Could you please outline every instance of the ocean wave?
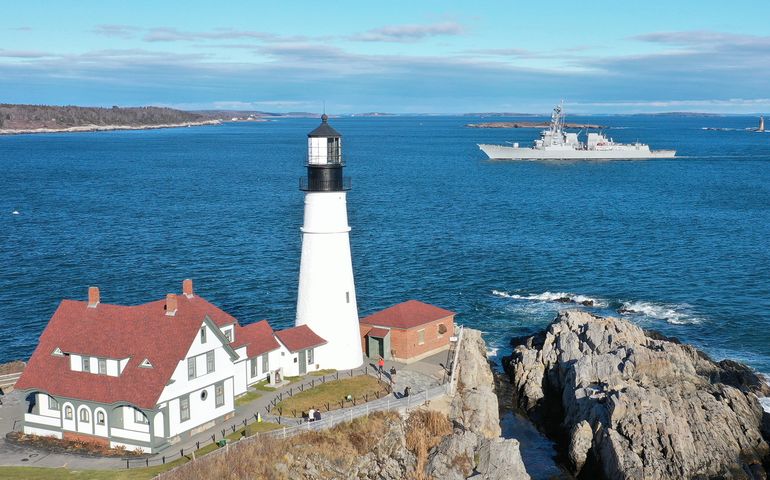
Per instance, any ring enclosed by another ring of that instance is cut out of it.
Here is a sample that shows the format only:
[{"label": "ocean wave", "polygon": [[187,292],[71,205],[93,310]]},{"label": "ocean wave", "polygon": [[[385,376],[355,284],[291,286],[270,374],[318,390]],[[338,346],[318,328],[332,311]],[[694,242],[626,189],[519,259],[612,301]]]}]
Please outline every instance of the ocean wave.
[{"label": "ocean wave", "polygon": [[487,349],[487,357],[496,357],[498,354],[499,348],[493,347]]},{"label": "ocean wave", "polygon": [[759,400],[765,412],[766,412],[770,413],[770,398],[768,397],[759,397]]},{"label": "ocean wave", "polygon": [[641,315],[656,320],[663,320],[669,323],[677,325],[698,324],[702,322],[702,319],[692,313],[690,304],[671,304],[637,301],[633,302],[624,302],[617,312],[623,315]]},{"label": "ocean wave", "polygon": [[497,290],[492,290],[492,294],[499,297],[520,300],[543,302],[551,302],[580,304],[585,306],[604,307],[608,307],[608,302],[604,300],[583,295],[564,292],[552,292],[548,291],[538,294],[519,295]]}]

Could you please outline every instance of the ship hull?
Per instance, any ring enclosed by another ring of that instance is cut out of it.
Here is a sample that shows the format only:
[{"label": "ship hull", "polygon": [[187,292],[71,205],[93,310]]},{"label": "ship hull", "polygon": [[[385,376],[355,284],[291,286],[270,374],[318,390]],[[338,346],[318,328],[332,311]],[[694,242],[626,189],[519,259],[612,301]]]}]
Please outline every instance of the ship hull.
[{"label": "ship hull", "polygon": [[479,148],[491,159],[502,160],[618,160],[664,158],[675,158],[676,150],[649,150],[649,148],[628,148],[605,150],[557,149],[559,150],[512,147],[501,145],[479,144]]}]

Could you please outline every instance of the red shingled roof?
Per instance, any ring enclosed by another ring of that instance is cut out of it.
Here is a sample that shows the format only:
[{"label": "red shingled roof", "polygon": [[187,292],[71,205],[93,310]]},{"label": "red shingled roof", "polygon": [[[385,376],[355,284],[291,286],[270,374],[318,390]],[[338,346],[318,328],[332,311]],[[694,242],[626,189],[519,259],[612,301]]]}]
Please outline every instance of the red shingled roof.
[{"label": "red shingled roof", "polygon": [[369,330],[366,335],[377,338],[385,338],[388,334],[390,331],[389,329],[383,328],[374,327]]},{"label": "red shingled roof", "polygon": [[328,342],[319,336],[306,325],[302,325],[274,332],[275,336],[292,352],[296,352],[302,350],[322,345]]},{"label": "red shingled roof", "polygon": [[409,300],[373,314],[359,321],[364,324],[403,329],[408,329],[454,315],[456,313],[415,300]]},{"label": "red shingled roof", "polygon": [[235,337],[235,341],[230,345],[234,348],[239,348],[245,345],[247,346],[247,357],[252,358],[279,348],[280,346],[274,336],[274,332],[272,328],[266,320],[261,321],[241,327],[236,325]]},{"label": "red shingled roof", "polygon": [[[154,408],[160,395],[180,361],[184,359],[207,314],[218,327],[238,323],[233,317],[200,297],[188,298],[177,294],[178,307],[175,316],[166,316],[165,299],[136,306],[100,304],[95,308],[87,308],[87,302],[67,300],[62,301],[41,336],[37,347],[15,388],[26,390],[37,390],[53,395],[106,403],[126,402],[142,408]],[[130,358],[122,373],[117,377],[70,370],[70,357],[50,355],[57,347],[67,353],[114,359]],[[140,368],[139,364],[146,358],[154,368]]]}]

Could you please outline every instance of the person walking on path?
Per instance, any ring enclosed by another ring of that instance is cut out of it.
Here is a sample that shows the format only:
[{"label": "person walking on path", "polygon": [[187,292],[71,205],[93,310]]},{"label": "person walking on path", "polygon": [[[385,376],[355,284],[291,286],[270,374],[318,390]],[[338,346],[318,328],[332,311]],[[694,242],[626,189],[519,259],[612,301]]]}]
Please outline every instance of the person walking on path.
[{"label": "person walking on path", "polygon": [[380,374],[384,374],[384,370],[385,362],[383,358],[381,356],[378,361],[378,369]]},{"label": "person walking on path", "polygon": [[390,369],[389,373],[390,375],[390,381],[391,385],[395,385],[396,381],[396,370],[394,366],[393,365]]}]

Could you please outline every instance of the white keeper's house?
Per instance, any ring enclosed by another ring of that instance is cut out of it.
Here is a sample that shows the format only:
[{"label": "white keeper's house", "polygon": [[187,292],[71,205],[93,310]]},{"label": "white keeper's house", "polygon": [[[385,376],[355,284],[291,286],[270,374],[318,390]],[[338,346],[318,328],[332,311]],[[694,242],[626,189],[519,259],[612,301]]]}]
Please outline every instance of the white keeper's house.
[{"label": "white keeper's house", "polygon": [[90,287],[88,301],[63,300],[49,322],[16,387],[28,394],[29,405],[23,427],[25,433],[101,443],[149,452],[156,452],[181,439],[212,427],[216,421],[234,414],[234,398],[245,393],[248,385],[267,379],[274,381],[283,377],[301,375],[324,367],[322,348],[327,342],[304,325],[275,332],[265,320],[242,327],[235,318],[193,293],[192,280],[184,280],[182,295],[170,294],[164,299],[136,306],[102,304],[98,288]]}]

